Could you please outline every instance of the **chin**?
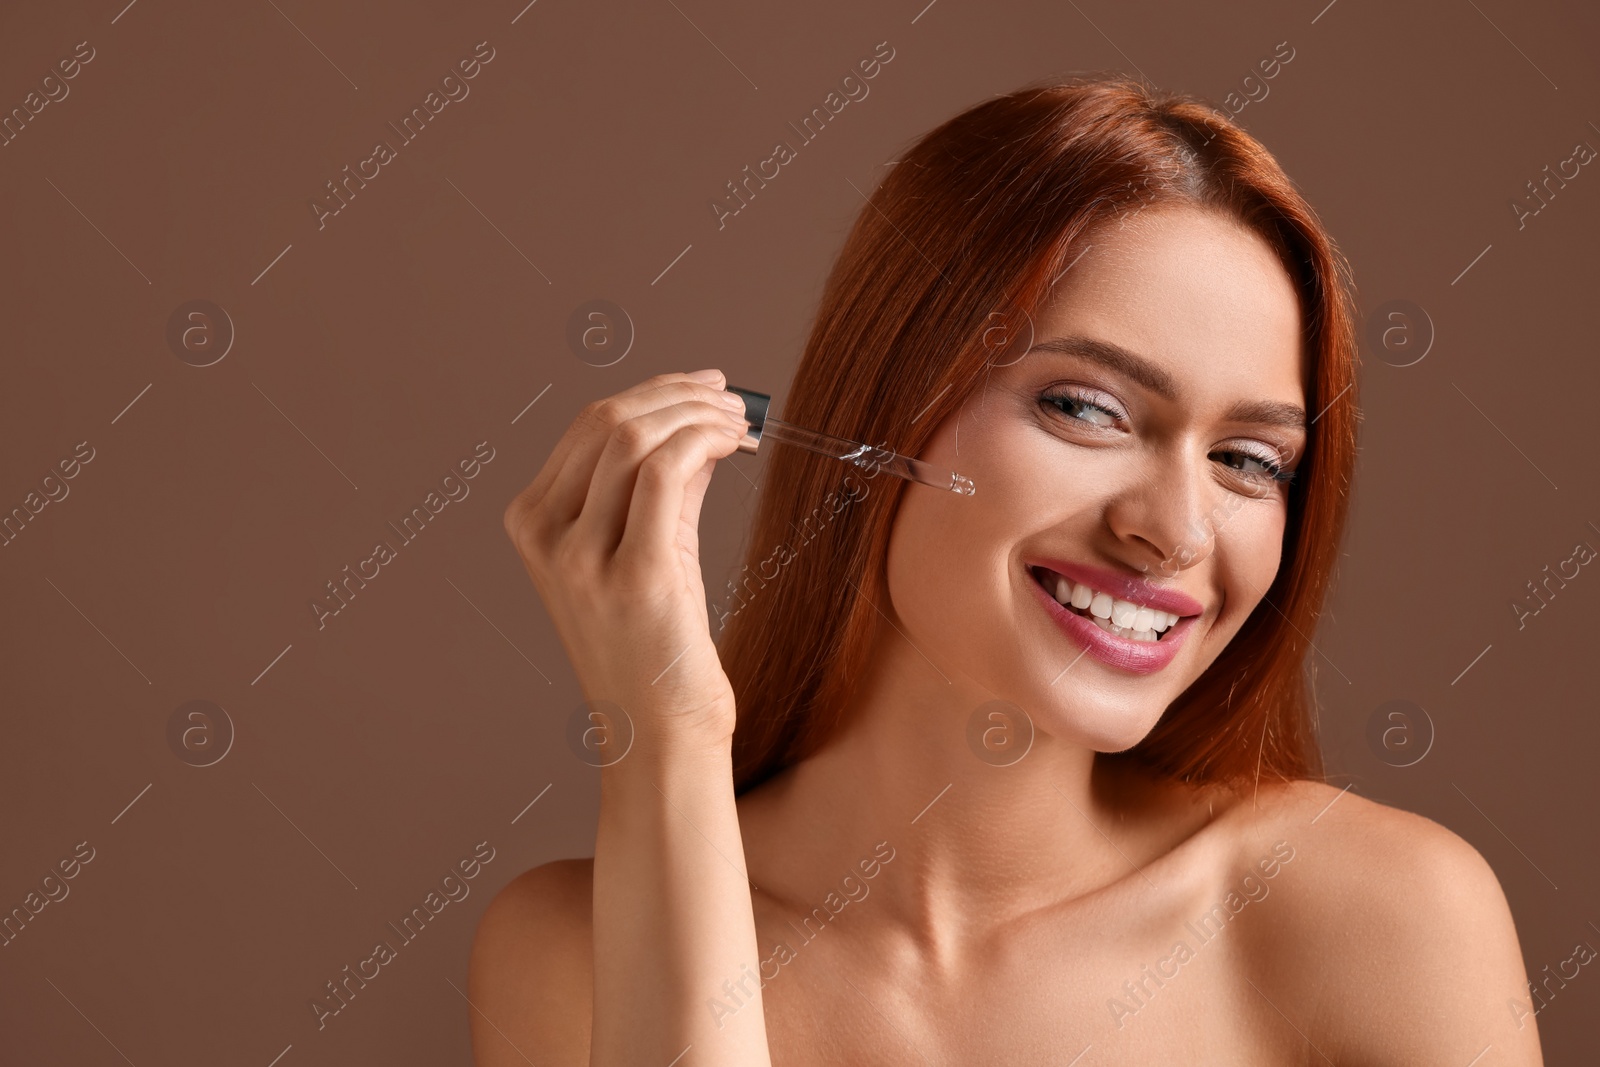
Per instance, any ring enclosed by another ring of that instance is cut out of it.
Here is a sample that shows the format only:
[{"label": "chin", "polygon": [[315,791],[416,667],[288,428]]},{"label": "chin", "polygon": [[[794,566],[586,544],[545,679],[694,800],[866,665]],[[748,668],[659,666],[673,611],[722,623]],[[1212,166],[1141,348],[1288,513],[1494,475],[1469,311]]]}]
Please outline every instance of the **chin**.
[{"label": "chin", "polygon": [[1103,709],[1050,710],[1037,724],[1039,731],[1063,743],[1107,753],[1122,752],[1135,746],[1146,738],[1159,720],[1160,712],[1151,717],[1129,715],[1125,710]]}]

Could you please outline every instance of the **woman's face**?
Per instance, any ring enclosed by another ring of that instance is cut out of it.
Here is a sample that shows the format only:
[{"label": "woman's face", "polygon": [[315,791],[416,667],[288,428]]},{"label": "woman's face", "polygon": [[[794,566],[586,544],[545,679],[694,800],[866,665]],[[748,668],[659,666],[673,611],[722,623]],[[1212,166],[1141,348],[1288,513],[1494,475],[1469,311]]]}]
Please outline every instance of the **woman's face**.
[{"label": "woman's face", "polygon": [[887,562],[890,599],[904,634],[924,655],[1024,709],[1043,732],[1102,751],[1124,751],[1146,736],[1168,705],[1219,655],[1263,597],[1278,569],[1287,514],[1286,474],[1295,470],[1307,440],[1300,315],[1292,281],[1263,240],[1224,215],[1188,207],[1162,206],[1104,226],[1054,287],[1054,302],[1032,321],[1032,339],[998,356],[957,414],[944,421],[919,458],[967,475],[977,487],[971,498],[908,485],[896,517]]}]

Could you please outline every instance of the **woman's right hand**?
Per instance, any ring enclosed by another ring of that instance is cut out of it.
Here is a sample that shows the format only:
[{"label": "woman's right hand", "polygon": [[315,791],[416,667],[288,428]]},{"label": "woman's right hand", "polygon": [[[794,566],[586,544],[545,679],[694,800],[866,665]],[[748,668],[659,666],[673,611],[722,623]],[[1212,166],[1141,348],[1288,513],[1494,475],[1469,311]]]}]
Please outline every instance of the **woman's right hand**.
[{"label": "woman's right hand", "polygon": [[733,692],[711,637],[698,549],[698,514],[716,461],[734,452],[747,427],[740,398],[722,390],[725,380],[718,370],[663,374],[587,406],[571,424],[534,480],[507,505],[503,524],[553,620],[588,700],[613,702],[626,711],[635,729],[659,741],[724,744],[732,737],[735,712]]}]

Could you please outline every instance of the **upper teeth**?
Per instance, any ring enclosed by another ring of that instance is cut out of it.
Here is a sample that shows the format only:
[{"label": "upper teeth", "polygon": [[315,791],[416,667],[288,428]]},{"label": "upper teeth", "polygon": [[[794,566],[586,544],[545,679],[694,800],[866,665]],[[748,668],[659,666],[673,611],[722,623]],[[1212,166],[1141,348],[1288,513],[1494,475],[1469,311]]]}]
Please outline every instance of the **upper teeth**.
[{"label": "upper teeth", "polygon": [[1156,640],[1155,635],[1176,624],[1180,616],[1158,609],[1116,598],[1083,584],[1074,583],[1060,574],[1040,568],[1046,589],[1053,589],[1054,598],[1062,604],[1085,610],[1097,620],[1108,620],[1099,624],[1112,632],[1125,631],[1122,636],[1130,636],[1137,640]]}]

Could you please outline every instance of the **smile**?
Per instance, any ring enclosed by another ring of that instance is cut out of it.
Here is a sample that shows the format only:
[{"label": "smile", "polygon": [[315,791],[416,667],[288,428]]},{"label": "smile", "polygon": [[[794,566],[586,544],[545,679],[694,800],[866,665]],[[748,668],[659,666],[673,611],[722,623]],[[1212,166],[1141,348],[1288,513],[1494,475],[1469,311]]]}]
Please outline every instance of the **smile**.
[{"label": "smile", "polygon": [[1109,571],[1063,562],[1058,570],[1043,563],[1028,563],[1025,567],[1045,609],[1064,632],[1090,656],[1110,666],[1136,674],[1154,673],[1174,659],[1189,629],[1204,612],[1203,604],[1187,595]]},{"label": "smile", "polygon": [[1036,581],[1061,605],[1079,616],[1089,618],[1107,632],[1135,641],[1156,642],[1179,621],[1180,615],[1119,598],[1085,584],[1073,582],[1062,575],[1042,567],[1032,567],[1032,572]]}]

